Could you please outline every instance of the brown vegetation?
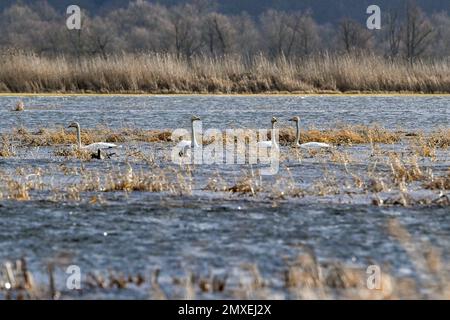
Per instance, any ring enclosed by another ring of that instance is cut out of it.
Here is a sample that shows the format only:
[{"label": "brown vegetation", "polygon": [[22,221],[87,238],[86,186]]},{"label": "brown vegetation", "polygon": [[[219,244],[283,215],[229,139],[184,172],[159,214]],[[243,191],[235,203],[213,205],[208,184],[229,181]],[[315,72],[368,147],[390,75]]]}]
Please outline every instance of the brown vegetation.
[{"label": "brown vegetation", "polygon": [[[401,137],[400,133],[387,130],[377,126],[351,126],[347,125],[327,130],[310,129],[301,132],[301,143],[312,142],[322,142],[336,145],[343,144],[363,144],[376,143],[391,144],[400,141]],[[282,128],[280,131],[280,143],[293,143],[295,140],[295,129],[291,128]]]},{"label": "brown vegetation", "polygon": [[[99,141],[114,143],[122,143],[132,141],[149,142],[170,142],[171,132],[166,130],[151,130],[129,129],[114,130],[110,128],[103,127],[99,127],[95,129],[83,129],[81,133],[81,137],[83,144],[90,144]],[[24,128],[17,128],[12,133],[3,135],[4,139],[10,138],[24,146],[30,147],[47,146],[56,146],[72,144],[76,144],[76,135],[72,130],[60,128],[53,130],[42,128],[36,131],[31,132]]]},{"label": "brown vegetation", "polygon": [[[301,143],[313,141],[329,143],[335,145],[372,144],[392,144],[397,143],[404,139],[409,142],[416,153],[422,156],[434,156],[437,148],[448,148],[450,140],[450,130],[440,129],[429,134],[419,133],[409,133],[407,137],[401,132],[389,130],[378,126],[356,126],[344,125],[331,129],[308,129],[301,132]],[[86,145],[97,141],[102,141],[114,143],[125,143],[134,141],[150,143],[159,142],[172,142],[171,138],[172,134],[170,130],[116,129],[105,127],[98,127],[94,129],[83,129],[81,135],[82,142]],[[76,144],[76,136],[73,131],[61,128],[55,129],[48,129],[42,128],[36,131],[32,132],[24,128],[19,128],[2,135],[1,149],[7,154],[5,150],[11,147],[9,141],[14,141],[23,146],[31,147],[46,146],[58,146],[72,144]],[[286,145],[292,144],[295,140],[295,129],[283,127],[279,132],[279,140],[281,144]],[[248,139],[250,133],[243,130],[242,134]],[[204,144],[213,142],[204,138]],[[270,139],[270,131],[267,138]],[[224,142],[228,141],[226,136]]]},{"label": "brown vegetation", "polygon": [[292,93],[385,92],[450,93],[450,64],[446,62],[417,62],[412,66],[400,60],[390,61],[371,55],[356,56],[352,55],[332,56],[326,54],[303,59],[288,59],[283,57],[271,60],[260,55],[255,56],[247,61],[237,56],[226,56],[219,58],[211,58],[203,56],[187,59],[168,54],[117,55],[105,60],[99,57],[84,58],[79,62],[67,57],[49,58],[41,57],[31,54],[4,55],[0,60],[0,92],[44,93],[49,92],[74,93],[262,93],[273,93],[288,92]]}]

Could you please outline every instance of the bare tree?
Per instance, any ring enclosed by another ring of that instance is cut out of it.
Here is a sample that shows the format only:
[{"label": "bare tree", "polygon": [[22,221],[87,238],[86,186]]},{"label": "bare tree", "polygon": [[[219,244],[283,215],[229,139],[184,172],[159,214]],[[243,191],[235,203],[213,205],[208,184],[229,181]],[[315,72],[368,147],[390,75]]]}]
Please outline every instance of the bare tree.
[{"label": "bare tree", "polygon": [[268,52],[273,56],[283,55],[289,57],[296,55],[306,55],[310,53],[315,46],[318,36],[317,27],[309,12],[305,13],[297,12],[289,13],[272,10],[267,10],[260,18],[263,37],[265,39]]},{"label": "bare tree", "polygon": [[[450,49],[450,19],[447,13],[434,14],[431,21],[413,1],[408,2],[404,15],[394,11],[386,12],[383,31],[376,35],[359,23],[350,19],[344,19],[337,25],[332,23],[319,25],[315,22],[310,12],[289,12],[273,10],[267,10],[256,19],[245,13],[238,15],[226,15],[218,12],[216,2],[212,0],[195,0],[174,6],[155,4],[145,0],[135,0],[124,6],[113,10],[100,12],[92,16],[84,10],[81,30],[68,30],[65,26],[65,16],[56,10],[45,1],[41,1],[28,5],[21,1],[13,1],[0,14],[0,47],[5,48],[15,48],[48,55],[64,53],[78,57],[88,54],[96,54],[106,59],[111,52],[147,52],[174,53],[180,56],[190,57],[201,54],[219,55],[238,54],[250,57],[261,53],[270,56],[303,57],[318,51],[342,50],[348,53],[360,50],[373,49],[375,53],[394,58],[401,55],[411,63],[416,59],[429,53],[439,57],[447,56]],[[436,38],[435,46],[431,47],[430,42]],[[382,46],[373,47],[375,41]]]},{"label": "bare tree", "polygon": [[171,9],[169,18],[172,25],[172,35],[175,47],[175,51],[178,56],[192,57],[201,47],[203,43],[201,37],[200,27],[201,23],[200,19],[199,10],[197,6],[190,4],[186,4],[184,5],[179,5]]},{"label": "bare tree", "polygon": [[255,23],[254,19],[244,12],[242,15],[236,16],[231,17],[231,23],[235,30],[234,37],[234,51],[242,55],[252,56],[262,51],[261,42],[262,44],[261,34]]},{"label": "bare tree", "polygon": [[268,53],[273,57],[283,55],[288,50],[289,40],[289,27],[286,13],[274,10],[271,9],[263,13],[260,18],[260,22],[262,30],[263,38],[265,40]]},{"label": "bare tree", "polygon": [[406,15],[405,28],[405,57],[411,64],[426,51],[430,43],[430,41],[433,30],[428,20],[422,11],[412,0],[407,3]]},{"label": "bare tree", "polygon": [[340,27],[341,39],[344,49],[348,54],[356,50],[362,50],[370,48],[370,42],[372,35],[367,29],[357,22],[351,19],[345,18],[340,23]]},{"label": "bare tree", "polygon": [[110,46],[114,46],[116,51],[142,51],[169,52],[174,48],[172,39],[173,27],[170,18],[170,14],[167,7],[146,2],[133,2],[125,9],[114,10],[107,15],[107,24],[114,39]]},{"label": "bare tree", "polygon": [[235,31],[228,17],[224,15],[213,12],[208,15],[205,20],[205,35],[208,48],[210,55],[221,55],[233,52],[233,43],[235,39]]},{"label": "bare tree", "polygon": [[402,29],[397,11],[392,11],[392,10],[386,13],[386,34],[385,34],[387,45],[386,52],[386,56],[390,58],[394,58],[399,55],[402,35]]},{"label": "bare tree", "polygon": [[432,27],[434,31],[434,41],[433,46],[430,47],[432,56],[443,58],[441,57],[448,57],[450,50],[450,15],[446,12],[441,12],[433,15],[431,18]]},{"label": "bare tree", "polygon": [[39,53],[49,53],[57,50],[55,39],[56,32],[52,31],[59,29],[55,26],[57,14],[50,6],[40,3],[33,6],[27,6],[19,2],[4,10],[0,15],[0,44],[3,46],[14,47]]},{"label": "bare tree", "polygon": [[100,17],[96,17],[90,21],[86,24],[88,43],[89,50],[91,54],[99,54],[103,59],[107,60],[108,56],[108,50],[113,40],[113,33],[111,32],[113,29],[108,20]]},{"label": "bare tree", "polygon": [[318,27],[316,23],[312,17],[310,12],[305,13],[299,16],[299,45],[298,43],[299,48],[299,52],[301,56],[306,56],[310,54],[316,49],[319,38]]}]

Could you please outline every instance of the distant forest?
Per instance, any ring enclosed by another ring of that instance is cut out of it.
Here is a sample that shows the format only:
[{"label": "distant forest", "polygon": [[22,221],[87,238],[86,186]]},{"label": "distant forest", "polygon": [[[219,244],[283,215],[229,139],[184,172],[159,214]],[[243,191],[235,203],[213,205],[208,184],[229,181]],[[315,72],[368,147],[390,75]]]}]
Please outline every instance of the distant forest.
[{"label": "distant forest", "polygon": [[[313,13],[314,19],[319,23],[337,23],[341,18],[346,17],[362,21],[361,12],[364,12],[368,5],[376,4],[385,9],[401,9],[406,7],[407,0],[379,0],[375,1],[371,0],[215,0],[215,6],[220,13],[229,14],[238,14],[245,12],[254,17],[258,16],[265,11],[269,9],[289,11],[303,11],[310,9]],[[69,4],[77,4],[93,14],[104,14],[105,12],[119,8],[126,8],[133,0],[47,0],[48,3],[59,11],[63,11]],[[430,14],[443,11],[450,11],[450,1],[446,0],[417,0],[416,2],[426,13]],[[36,4],[44,0],[2,0],[0,3],[0,11],[16,3],[31,4]],[[148,0],[147,2],[169,6],[190,2],[185,0]]]},{"label": "distant forest", "polygon": [[[270,57],[305,57],[320,53],[339,53],[368,52],[388,58],[403,58],[410,61],[420,58],[442,58],[450,55],[450,0],[376,0],[215,0],[197,0],[185,1],[177,0],[155,1],[137,0],[133,1],[111,0],[46,0],[39,1],[23,0],[1,0],[0,5],[0,48],[4,51],[18,50],[51,56],[63,54],[81,57],[98,55],[107,59],[109,55],[120,53],[168,53],[185,57],[200,55],[222,56],[231,55],[251,56],[261,54]],[[81,31],[69,31],[65,26],[65,7],[75,2],[83,9],[83,25]],[[365,26],[367,6],[375,3],[382,8],[382,29],[370,31]]]}]

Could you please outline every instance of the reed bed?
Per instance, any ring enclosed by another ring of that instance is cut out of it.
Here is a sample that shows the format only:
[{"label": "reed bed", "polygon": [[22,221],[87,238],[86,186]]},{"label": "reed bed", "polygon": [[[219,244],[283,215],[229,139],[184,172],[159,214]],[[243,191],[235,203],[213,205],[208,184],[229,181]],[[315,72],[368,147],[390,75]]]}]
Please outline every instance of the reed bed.
[{"label": "reed bed", "polygon": [[[301,142],[303,143],[315,141],[316,142],[322,142],[337,145],[366,144],[373,143],[393,144],[400,141],[402,136],[399,132],[387,130],[378,126],[361,126],[343,125],[336,128],[326,130],[312,129],[301,131]],[[280,143],[289,144],[295,142],[295,129],[291,128],[281,128],[279,135]]]},{"label": "reed bed", "polygon": [[[73,165],[61,164],[58,168],[54,167],[46,170],[17,168],[15,177],[0,171],[0,200],[28,201],[39,200],[62,202],[96,203],[104,200],[104,195],[119,193],[160,193],[169,196],[193,196],[199,190],[216,194],[224,199],[236,197],[253,197],[257,199],[269,199],[275,203],[296,198],[305,198],[307,202],[314,198],[318,202],[322,198],[333,202],[345,198],[352,202],[359,198],[366,203],[378,206],[402,206],[406,207],[423,206],[450,206],[449,182],[450,175],[434,172],[428,167],[420,166],[415,156],[403,156],[392,152],[384,159],[377,159],[379,170],[375,170],[368,164],[367,172],[350,170],[344,160],[340,164],[341,170],[337,172],[324,167],[320,179],[314,179],[305,184],[302,180],[302,175],[294,177],[292,168],[282,168],[279,176],[270,180],[260,175],[260,171],[243,169],[242,173],[232,178],[218,172],[209,178],[196,179],[195,168],[189,166],[181,167],[175,166],[159,167],[154,164],[137,163],[114,167],[108,167],[106,171],[100,168],[85,168],[83,164]],[[328,157],[333,158],[335,154],[329,154]]]},{"label": "reed bed", "polygon": [[[114,143],[122,143],[134,141],[145,142],[149,143],[156,142],[167,142],[171,141],[171,132],[167,130],[150,130],[128,129],[112,130],[114,129],[103,127],[99,127],[94,129],[83,129],[81,133],[81,138],[84,144],[90,144],[99,141]],[[31,147],[56,146],[76,144],[76,135],[74,131],[62,128],[52,129],[53,130],[42,128],[36,131],[32,132],[24,128],[17,128],[10,133],[2,135],[3,140],[14,141],[22,146]]]},{"label": "reed bed", "polygon": [[441,177],[437,177],[425,183],[424,186],[425,188],[433,190],[450,190],[450,171],[449,174],[445,177],[446,176]]},{"label": "reed bed", "polygon": [[[222,193],[224,197],[235,196],[260,197],[280,201],[291,198],[364,196],[371,203],[378,206],[398,205],[403,206],[435,205],[442,206],[450,205],[450,196],[445,193],[449,188],[449,175],[438,166],[435,171],[435,164],[441,162],[447,166],[446,152],[449,130],[442,128],[430,133],[394,131],[375,126],[354,126],[342,125],[332,129],[319,130],[312,128],[302,132],[302,142],[319,141],[334,144],[331,150],[312,152],[283,147],[280,157],[280,174],[270,181],[260,175],[259,170],[243,165],[242,172],[234,179],[219,172],[196,179],[193,173],[196,169],[189,166],[179,166],[172,163],[170,157],[171,146],[177,142],[171,140],[171,132],[165,130],[114,129],[104,127],[82,130],[83,143],[102,141],[121,143],[124,147],[117,154],[109,155],[105,153],[103,162],[89,152],[75,148],[75,133],[62,128],[52,129],[42,129],[32,132],[20,128],[1,135],[0,158],[14,157],[14,148],[20,153],[23,147],[50,146],[56,161],[64,161],[58,169],[47,172],[40,170],[29,172],[25,169],[17,168],[15,174],[0,172],[0,199],[23,201],[38,199],[45,193],[48,201],[101,201],[102,194],[118,192],[144,192],[191,195],[194,190]],[[314,159],[318,173],[322,172],[321,178],[302,183],[302,173],[283,165],[291,162],[300,164],[307,159]],[[280,144],[290,146],[296,138],[293,128],[280,128]],[[163,144],[167,151],[154,152],[141,147],[142,143],[135,146],[128,142],[145,142]],[[364,150],[363,154],[359,151],[354,152],[350,146],[360,144],[357,150]],[[414,195],[413,191],[421,191],[421,196]],[[429,154],[422,150],[433,150]],[[88,170],[85,166],[95,167]],[[361,170],[366,166],[368,171]],[[92,164],[85,163],[94,160]]]},{"label": "reed bed", "polygon": [[[335,145],[380,144],[394,144],[404,140],[409,142],[420,155],[427,156],[434,156],[436,149],[447,149],[450,145],[450,129],[438,129],[430,133],[416,132],[405,133],[400,131],[390,130],[377,126],[349,125],[341,125],[332,129],[318,129],[312,128],[301,131],[301,143],[315,141],[329,143]],[[18,128],[9,133],[2,134],[0,144],[0,156],[6,157],[11,154],[10,149],[13,141],[17,144],[28,147],[56,146],[76,144],[76,136],[74,131],[62,128],[50,129],[42,128],[35,131],[30,131],[25,128]],[[150,143],[163,143],[172,142],[172,132],[168,130],[149,130],[125,128],[121,129],[114,129],[106,127],[99,127],[92,129],[82,129],[81,138],[84,144],[88,144],[99,141],[115,143],[141,142]],[[295,129],[282,127],[279,132],[279,140],[281,145],[288,145],[295,142]],[[249,138],[248,134],[243,129],[243,138]],[[204,144],[212,143],[212,140],[203,139]],[[228,138],[224,136],[224,143],[226,143]],[[269,131],[267,140],[272,136]]]},{"label": "reed bed", "polygon": [[106,59],[99,57],[87,57],[78,59],[62,56],[50,58],[29,53],[0,54],[0,92],[35,93],[55,92],[62,93],[235,93],[344,93],[371,92],[450,93],[450,65],[448,61],[418,61],[411,65],[402,60],[391,61],[374,55],[341,55],[321,54],[301,59],[290,60],[285,58],[269,59],[261,55],[245,58],[238,56],[209,57],[199,56],[188,59],[169,54],[126,54],[110,56]]},{"label": "reed bed", "polygon": [[14,154],[12,145],[9,140],[6,136],[1,136],[0,143],[0,158],[7,158],[13,156]]},{"label": "reed bed", "polygon": [[167,169],[165,170],[154,167],[149,170],[148,169],[134,170],[129,164],[126,169],[120,169],[112,170],[109,174],[100,176],[97,172],[91,172],[83,176],[83,181],[77,186],[78,192],[93,191],[111,192],[118,191],[131,192],[135,191],[144,192],[166,192],[174,194],[188,194],[192,192],[192,178],[189,170],[179,170]]}]

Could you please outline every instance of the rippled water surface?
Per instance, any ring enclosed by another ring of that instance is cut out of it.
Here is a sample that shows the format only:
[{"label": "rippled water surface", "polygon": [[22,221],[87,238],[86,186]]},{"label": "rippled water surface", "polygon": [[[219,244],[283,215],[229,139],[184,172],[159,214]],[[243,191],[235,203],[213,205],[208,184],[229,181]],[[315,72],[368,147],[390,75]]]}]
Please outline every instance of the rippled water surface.
[{"label": "rippled water surface", "polygon": [[[264,275],[282,274],[284,264],[283,257],[294,257],[302,247],[311,247],[320,261],[340,261],[344,263],[364,267],[375,262],[381,265],[389,265],[395,275],[412,275],[415,270],[404,248],[386,232],[388,219],[397,218],[416,240],[427,241],[441,250],[444,260],[448,261],[450,250],[450,210],[448,206],[378,207],[371,205],[371,195],[353,195],[275,199],[268,196],[233,196],[205,191],[204,187],[216,171],[234,181],[243,173],[240,166],[205,166],[194,170],[195,187],[191,194],[179,195],[164,193],[135,192],[128,194],[121,192],[107,193],[101,203],[62,201],[50,201],[46,194],[39,194],[28,201],[0,200],[0,262],[27,256],[32,271],[44,273],[47,262],[62,256],[81,267],[83,273],[113,269],[128,273],[148,273],[156,268],[162,268],[162,282],[167,277],[184,275],[187,270],[206,272],[211,269],[217,272],[230,272],[244,263],[256,263]],[[9,112],[20,97],[0,97],[0,133],[20,127],[31,129],[64,127],[73,120],[80,122],[84,128],[94,128],[101,125],[116,128],[172,129],[188,127],[191,114],[201,116],[205,128],[265,128],[274,114],[283,122],[294,115],[299,115],[306,127],[330,128],[337,124],[377,124],[390,129],[429,131],[440,127],[448,128],[450,120],[450,97],[290,97],[170,96],[140,97],[46,97],[23,97],[27,110],[21,113]],[[64,175],[55,170],[62,164],[107,172],[115,168],[126,168],[125,160],[119,157],[106,161],[95,161],[86,163],[54,157],[51,150],[36,148],[19,150],[16,157],[0,159],[0,170],[14,176],[17,168],[33,169],[38,168],[54,173],[45,183],[65,183]],[[325,164],[313,159],[305,159],[300,163],[291,159],[281,164],[280,176],[290,175],[301,184],[312,184],[323,178]],[[438,174],[448,170],[450,163],[449,150],[440,150],[436,163],[428,163]],[[347,169],[359,174],[368,171],[364,157]],[[336,172],[337,180],[345,182],[340,165],[327,164],[327,171]],[[144,146],[156,154],[164,152],[170,147],[161,143]],[[354,146],[347,151],[355,155],[369,154],[369,146]],[[115,293],[112,297],[146,297],[146,292]],[[266,183],[276,185],[276,177],[267,177]],[[145,168],[141,163],[133,163],[134,170]],[[171,165],[159,159],[161,167]],[[400,151],[403,146],[393,146]]]},{"label": "rippled water surface", "polygon": [[268,120],[274,115],[286,119],[295,115],[301,116],[304,126],[327,127],[337,123],[356,124],[380,124],[387,128],[418,129],[429,130],[439,126],[448,126],[450,115],[450,97],[344,97],[340,96],[320,97],[316,96],[300,97],[275,97],[261,96],[251,97],[217,96],[172,96],[138,97],[86,97],[80,96],[74,97],[31,97],[22,99],[27,106],[26,115],[3,112],[10,110],[20,98],[16,97],[1,97],[0,102],[0,110],[3,114],[0,130],[21,126],[32,128],[52,126],[65,126],[70,121],[77,120],[86,127],[105,125],[116,127],[137,127],[149,129],[160,129],[185,127],[188,119],[194,113],[203,119],[205,127],[222,128],[249,127],[266,127]]}]

